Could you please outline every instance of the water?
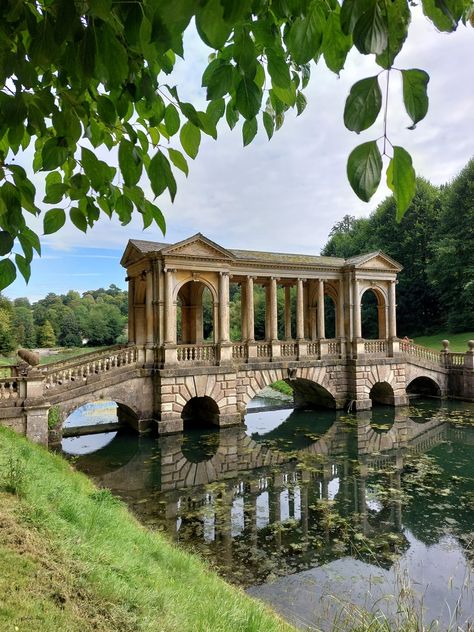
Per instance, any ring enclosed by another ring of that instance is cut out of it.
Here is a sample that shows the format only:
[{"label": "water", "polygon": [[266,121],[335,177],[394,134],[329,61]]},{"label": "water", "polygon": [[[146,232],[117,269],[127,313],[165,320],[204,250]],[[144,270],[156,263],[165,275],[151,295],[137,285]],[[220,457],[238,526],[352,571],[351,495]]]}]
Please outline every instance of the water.
[{"label": "water", "polygon": [[146,526],[164,531],[184,547],[204,557],[222,576],[268,603],[289,620],[303,628],[332,630],[335,621],[341,626],[345,616],[357,621],[362,609],[383,612],[398,626],[404,609],[415,610],[427,625],[437,618],[441,630],[474,622],[474,601],[470,574],[474,557],[474,404],[419,401],[411,408],[378,407],[371,412],[350,415],[334,411],[255,410],[246,415],[246,427],[200,431],[160,438],[114,433],[63,440],[64,454],[73,454],[75,465],[123,499]]}]

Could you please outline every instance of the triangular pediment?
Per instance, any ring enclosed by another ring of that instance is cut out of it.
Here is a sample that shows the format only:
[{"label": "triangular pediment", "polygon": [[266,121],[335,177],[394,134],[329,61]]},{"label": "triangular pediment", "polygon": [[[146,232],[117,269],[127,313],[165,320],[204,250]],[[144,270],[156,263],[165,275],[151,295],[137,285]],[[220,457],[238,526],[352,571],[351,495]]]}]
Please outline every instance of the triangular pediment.
[{"label": "triangular pediment", "polygon": [[346,265],[353,266],[358,269],[369,269],[384,270],[394,272],[398,272],[402,270],[402,266],[393,259],[381,251],[377,251],[363,255],[352,257],[346,260]]},{"label": "triangular pediment", "polygon": [[196,258],[233,260],[235,258],[231,252],[220,246],[200,233],[185,240],[169,246],[162,250],[163,256],[180,256],[188,258]]}]

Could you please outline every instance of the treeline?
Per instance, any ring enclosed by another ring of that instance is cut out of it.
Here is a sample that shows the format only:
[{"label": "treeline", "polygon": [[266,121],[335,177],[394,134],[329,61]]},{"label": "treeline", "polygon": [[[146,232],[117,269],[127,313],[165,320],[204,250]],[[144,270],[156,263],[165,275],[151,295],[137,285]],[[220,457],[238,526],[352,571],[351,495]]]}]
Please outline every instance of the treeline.
[{"label": "treeline", "polygon": [[397,223],[394,197],[386,198],[369,217],[358,219],[347,215],[333,227],[322,255],[348,257],[380,249],[403,265],[397,288],[397,318],[399,335],[413,336],[434,333],[444,329],[451,333],[474,330],[474,159],[472,159],[453,181],[438,188],[423,179],[417,179],[417,190],[411,206],[402,220]]},{"label": "treeline", "polygon": [[126,330],[128,307],[127,292],[112,284],[108,289],[100,289],[86,292],[81,295],[73,289],[64,295],[50,293],[43,299],[31,304],[28,298],[17,298],[12,301],[0,295],[0,353],[5,354],[19,347],[29,348],[62,346],[67,347],[111,345],[120,342],[126,342]]}]

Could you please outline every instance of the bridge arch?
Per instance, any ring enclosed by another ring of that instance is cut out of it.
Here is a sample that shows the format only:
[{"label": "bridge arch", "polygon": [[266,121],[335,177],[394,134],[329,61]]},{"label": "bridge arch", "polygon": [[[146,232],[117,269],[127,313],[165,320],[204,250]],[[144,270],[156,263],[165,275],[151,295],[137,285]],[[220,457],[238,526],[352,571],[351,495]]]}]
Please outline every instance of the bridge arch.
[{"label": "bridge arch", "polygon": [[131,405],[118,401],[114,398],[102,398],[98,399],[93,397],[89,397],[82,400],[74,400],[70,402],[66,402],[57,406],[59,410],[60,422],[59,427],[62,429],[67,423],[70,417],[76,412],[89,405],[99,403],[110,403],[116,406],[117,416],[117,422],[130,425],[135,429],[137,428],[137,424],[141,414]]},{"label": "bridge arch", "polygon": [[406,391],[408,395],[419,395],[427,397],[441,397],[442,394],[441,387],[437,380],[431,376],[421,375],[414,378],[407,384]]},{"label": "bridge arch", "polygon": [[369,398],[375,403],[386,405],[394,405],[394,391],[392,386],[386,381],[376,382],[372,387],[369,393]]},{"label": "bridge arch", "polygon": [[[360,303],[361,315],[362,337],[366,339],[374,338],[379,339],[383,339],[387,337],[387,315],[388,297],[386,288],[374,283],[363,287],[360,291]],[[371,309],[370,302],[374,300],[375,296],[375,305],[376,313],[375,318],[377,331],[375,332],[371,321],[373,317],[370,313]],[[364,296],[365,298],[365,307],[364,304]]]},{"label": "bridge arch", "polygon": [[181,416],[185,428],[219,425],[220,410],[216,401],[207,395],[202,396],[196,396],[189,399],[182,409]]}]

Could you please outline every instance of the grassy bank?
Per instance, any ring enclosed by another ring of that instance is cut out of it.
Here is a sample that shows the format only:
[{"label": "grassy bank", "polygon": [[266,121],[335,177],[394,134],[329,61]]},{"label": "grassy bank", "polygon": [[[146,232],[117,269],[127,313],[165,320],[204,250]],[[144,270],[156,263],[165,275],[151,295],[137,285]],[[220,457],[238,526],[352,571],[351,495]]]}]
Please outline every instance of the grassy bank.
[{"label": "grassy bank", "polygon": [[422,336],[418,337],[413,341],[417,344],[439,351],[442,349],[442,341],[446,339],[450,341],[450,350],[453,352],[464,352],[468,349],[467,344],[468,340],[474,339],[474,332],[466,332],[453,334],[446,332],[441,332],[430,336]]},{"label": "grassy bank", "polygon": [[[66,347],[62,348],[54,348],[54,352],[49,355],[40,355],[40,365],[49,364],[70,359],[99,350],[108,348],[106,347]],[[20,360],[16,353],[13,353],[7,356],[0,356],[0,366],[7,366],[16,365]]]},{"label": "grassy bank", "polygon": [[159,533],[153,533],[140,526],[121,502],[116,500],[107,490],[98,490],[85,476],[74,471],[66,461],[0,427],[0,629],[48,632],[52,630],[118,632],[154,631],[273,632],[293,629],[261,604],[220,580],[198,559],[178,549]]}]

